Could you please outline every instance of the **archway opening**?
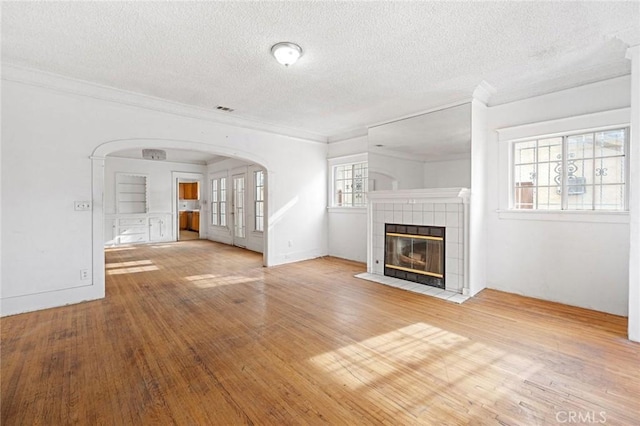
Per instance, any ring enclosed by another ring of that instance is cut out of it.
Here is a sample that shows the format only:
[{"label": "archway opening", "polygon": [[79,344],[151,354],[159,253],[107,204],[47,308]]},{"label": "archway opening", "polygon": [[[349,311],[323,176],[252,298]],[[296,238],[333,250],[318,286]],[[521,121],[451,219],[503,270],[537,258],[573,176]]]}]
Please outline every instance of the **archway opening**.
[{"label": "archway opening", "polygon": [[[105,286],[104,247],[125,244],[171,242],[179,241],[181,205],[190,211],[188,228],[198,230],[198,238],[239,246],[262,253],[263,265],[269,265],[268,189],[269,168],[265,161],[250,153],[238,152],[227,147],[188,141],[145,139],[111,141],[101,145],[92,154],[93,232],[93,257],[94,285]],[[142,159],[142,150],[150,148],[165,151],[168,157],[162,161]],[[197,196],[180,194],[181,179],[198,183]],[[235,187],[240,175],[244,178],[244,186],[242,191]],[[245,215],[241,220],[237,212]],[[245,198],[239,199],[238,193]]]}]

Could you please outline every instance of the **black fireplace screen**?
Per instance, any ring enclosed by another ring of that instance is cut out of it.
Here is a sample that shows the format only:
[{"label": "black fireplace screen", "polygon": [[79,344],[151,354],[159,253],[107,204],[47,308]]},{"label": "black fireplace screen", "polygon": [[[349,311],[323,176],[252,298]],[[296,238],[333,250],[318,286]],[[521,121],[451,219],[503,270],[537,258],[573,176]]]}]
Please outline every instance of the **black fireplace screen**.
[{"label": "black fireplace screen", "polygon": [[444,267],[444,245],[445,227],[385,224],[385,263],[384,274],[393,277],[441,288],[445,288],[444,278],[445,274]]}]

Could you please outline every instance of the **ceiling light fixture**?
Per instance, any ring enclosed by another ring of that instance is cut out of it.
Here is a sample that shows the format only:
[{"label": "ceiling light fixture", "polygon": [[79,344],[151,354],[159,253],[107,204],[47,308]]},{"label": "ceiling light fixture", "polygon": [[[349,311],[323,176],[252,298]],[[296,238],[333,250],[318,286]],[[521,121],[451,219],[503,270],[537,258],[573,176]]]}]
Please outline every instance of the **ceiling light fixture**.
[{"label": "ceiling light fixture", "polygon": [[288,42],[280,42],[272,46],[271,51],[272,54],[279,63],[288,67],[289,65],[293,64],[301,57],[303,53],[302,48],[298,45],[294,43]]},{"label": "ceiling light fixture", "polygon": [[158,149],[143,149],[142,151],[142,155],[143,159],[154,160],[160,160],[158,161],[166,160],[166,151]]}]

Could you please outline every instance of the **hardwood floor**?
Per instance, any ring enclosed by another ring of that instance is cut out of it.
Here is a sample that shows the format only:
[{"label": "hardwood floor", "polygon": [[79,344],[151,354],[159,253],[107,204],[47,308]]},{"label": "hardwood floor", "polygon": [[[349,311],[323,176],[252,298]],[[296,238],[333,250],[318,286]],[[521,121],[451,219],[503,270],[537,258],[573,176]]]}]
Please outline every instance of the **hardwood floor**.
[{"label": "hardwood floor", "polygon": [[197,232],[189,230],[180,230],[179,241],[196,240],[200,238],[199,236],[199,232]]},{"label": "hardwood floor", "polygon": [[460,305],[353,278],[365,266],[329,257],[271,268],[261,268],[261,255],[203,240],[106,250],[107,296],[104,300],[2,318],[2,424],[222,424],[498,424],[527,425],[593,423],[636,426],[640,417],[640,345],[625,340],[627,319],[489,290]]}]

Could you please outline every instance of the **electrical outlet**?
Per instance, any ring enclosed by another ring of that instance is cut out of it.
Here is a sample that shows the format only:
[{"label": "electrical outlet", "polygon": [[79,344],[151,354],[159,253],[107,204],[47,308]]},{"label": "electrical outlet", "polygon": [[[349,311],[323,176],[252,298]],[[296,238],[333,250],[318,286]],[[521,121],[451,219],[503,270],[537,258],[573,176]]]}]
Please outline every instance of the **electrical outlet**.
[{"label": "electrical outlet", "polygon": [[79,211],[86,211],[91,209],[91,202],[89,201],[74,201],[74,210]]},{"label": "electrical outlet", "polygon": [[80,279],[83,280],[88,280],[89,278],[89,270],[87,269],[84,269],[80,270]]}]

